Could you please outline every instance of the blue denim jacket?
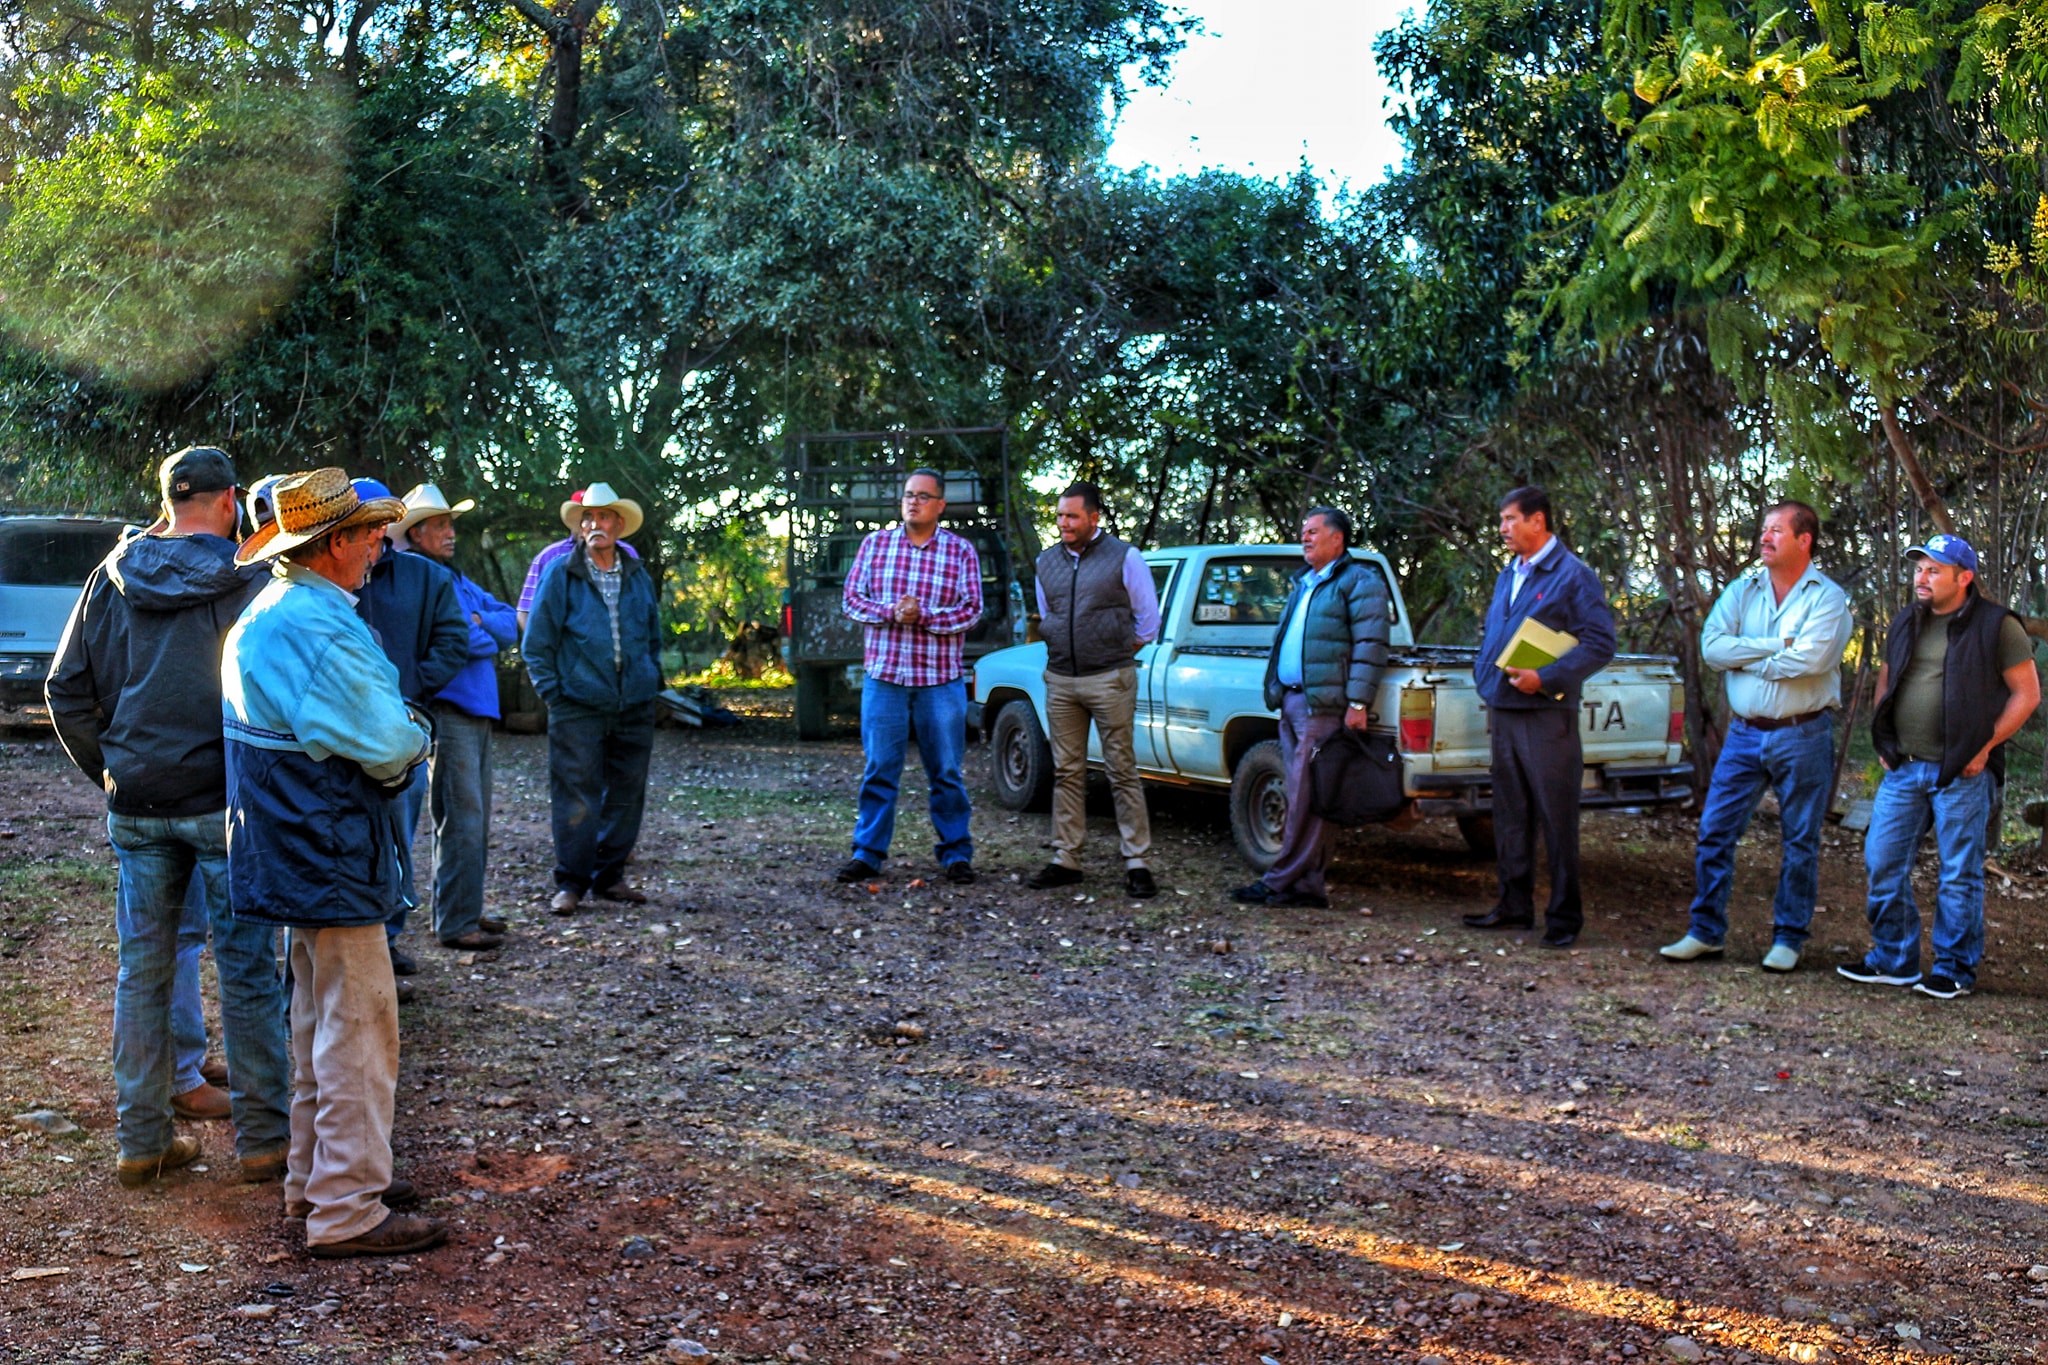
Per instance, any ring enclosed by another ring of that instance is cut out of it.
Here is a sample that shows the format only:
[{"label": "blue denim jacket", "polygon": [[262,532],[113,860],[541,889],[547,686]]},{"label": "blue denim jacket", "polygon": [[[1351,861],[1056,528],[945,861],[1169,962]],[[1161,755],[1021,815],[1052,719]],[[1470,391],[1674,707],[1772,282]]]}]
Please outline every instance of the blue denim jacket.
[{"label": "blue denim jacket", "polygon": [[254,600],[225,639],[222,663],[223,724],[227,758],[230,903],[237,918],[313,928],[383,923],[404,892],[397,851],[404,832],[396,793],[386,789],[425,757],[431,738],[399,693],[398,673],[354,610],[353,596],[317,574],[286,564]]}]

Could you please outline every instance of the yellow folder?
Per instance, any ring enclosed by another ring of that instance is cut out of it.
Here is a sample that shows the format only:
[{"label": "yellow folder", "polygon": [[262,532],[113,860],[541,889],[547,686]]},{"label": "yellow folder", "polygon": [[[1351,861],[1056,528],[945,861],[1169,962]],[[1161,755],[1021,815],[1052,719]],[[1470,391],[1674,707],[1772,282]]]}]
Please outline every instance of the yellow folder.
[{"label": "yellow folder", "polygon": [[1497,665],[1502,669],[1539,669],[1553,663],[1578,645],[1578,637],[1545,626],[1530,618],[1525,618],[1497,657]]}]

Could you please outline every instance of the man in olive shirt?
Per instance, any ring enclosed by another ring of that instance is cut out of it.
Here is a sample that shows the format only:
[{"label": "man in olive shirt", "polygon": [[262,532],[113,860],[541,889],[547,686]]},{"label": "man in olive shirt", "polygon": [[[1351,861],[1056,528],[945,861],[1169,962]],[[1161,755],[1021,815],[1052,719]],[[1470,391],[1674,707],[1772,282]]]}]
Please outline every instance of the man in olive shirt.
[{"label": "man in olive shirt", "polygon": [[[1911,987],[1923,994],[1947,1000],[1971,993],[1983,948],[1983,866],[1987,851],[1989,814],[2004,771],[2003,744],[2021,728],[2041,700],[2030,640],[2015,614],[1975,592],[1977,553],[1962,537],[1943,533],[1905,551],[1915,563],[1915,604],[1898,615],[1888,634],[1873,725],[1875,747],[1886,772],[1877,794],[1865,845],[1872,947],[1862,964],[1837,970],[1857,983]],[[1936,835],[1940,872],[1932,936],[1933,966],[1923,979],[1920,969],[1920,919],[1910,877],[1918,847],[1931,826]]]}]

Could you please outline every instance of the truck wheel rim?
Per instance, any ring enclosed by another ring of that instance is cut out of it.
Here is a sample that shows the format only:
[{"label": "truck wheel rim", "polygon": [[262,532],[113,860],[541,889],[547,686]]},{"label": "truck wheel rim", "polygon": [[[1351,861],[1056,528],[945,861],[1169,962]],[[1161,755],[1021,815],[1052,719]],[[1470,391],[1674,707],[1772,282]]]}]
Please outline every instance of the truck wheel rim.
[{"label": "truck wheel rim", "polygon": [[1001,763],[1003,775],[1008,786],[1014,790],[1021,789],[1027,780],[1029,761],[1022,727],[1010,727],[1005,734],[1001,752]]},{"label": "truck wheel rim", "polygon": [[1252,805],[1255,833],[1263,848],[1277,852],[1282,840],[1286,815],[1285,778],[1274,776],[1262,781],[1255,791]]}]

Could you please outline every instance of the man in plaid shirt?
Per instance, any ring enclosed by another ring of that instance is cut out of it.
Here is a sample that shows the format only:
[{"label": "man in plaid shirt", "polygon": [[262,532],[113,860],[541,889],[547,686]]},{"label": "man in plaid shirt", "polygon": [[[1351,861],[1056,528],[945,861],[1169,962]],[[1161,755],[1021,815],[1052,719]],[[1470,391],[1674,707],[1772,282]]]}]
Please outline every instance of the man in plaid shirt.
[{"label": "man in plaid shirt", "polygon": [[839,882],[857,882],[877,877],[890,847],[907,740],[914,730],[928,779],[930,815],[937,835],[936,857],[952,883],[973,882],[970,800],[961,773],[967,705],[963,668],[963,637],[982,614],[979,559],[967,540],[937,525],[945,509],[943,475],[932,469],[917,469],[905,480],[901,525],[868,534],[844,583],[843,611],[866,626],[861,726],[865,765],[850,859],[835,873]]}]

